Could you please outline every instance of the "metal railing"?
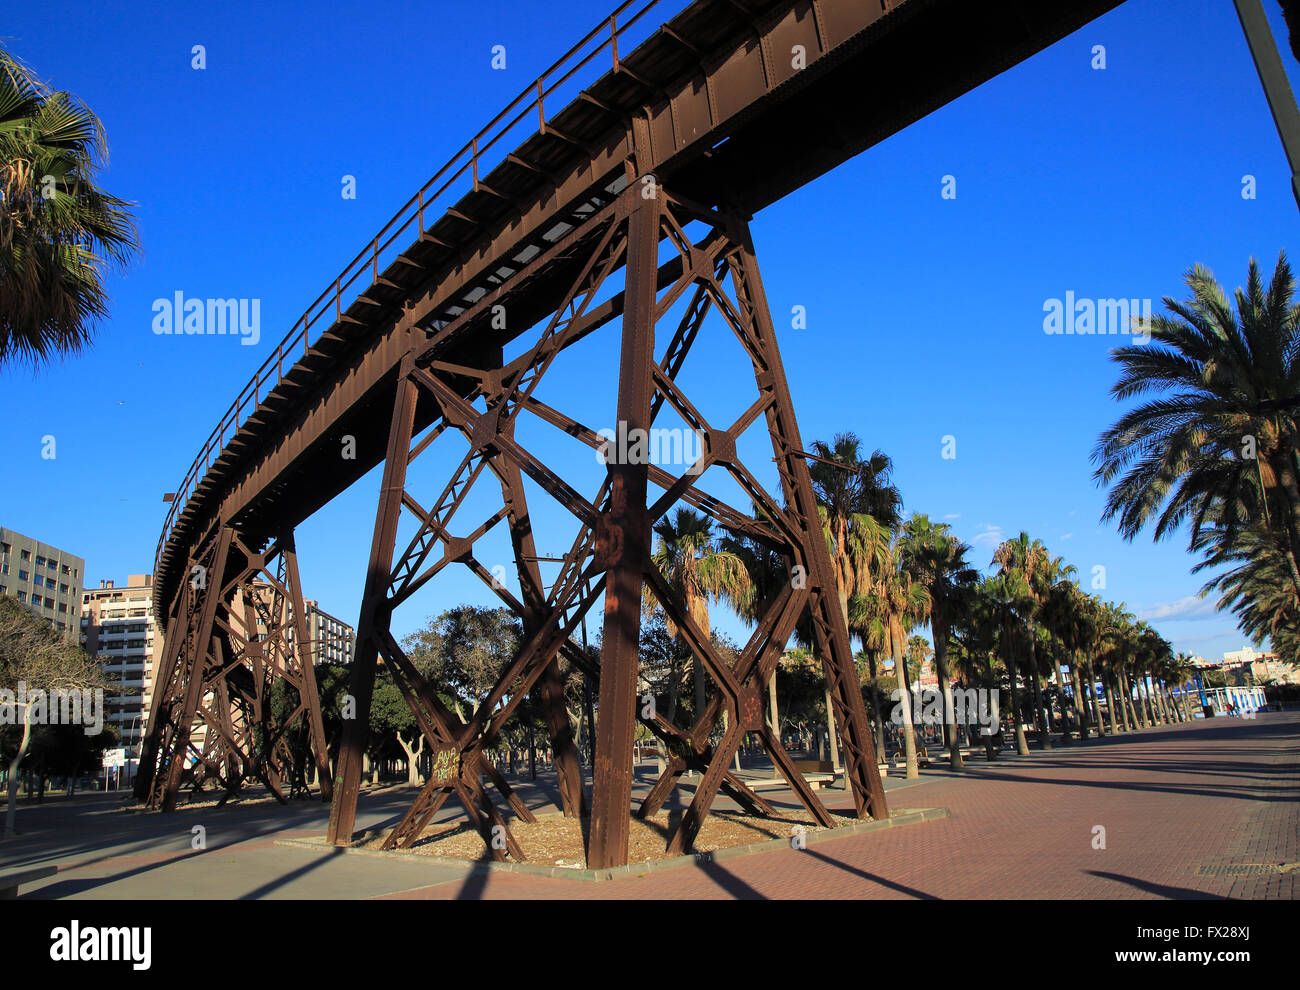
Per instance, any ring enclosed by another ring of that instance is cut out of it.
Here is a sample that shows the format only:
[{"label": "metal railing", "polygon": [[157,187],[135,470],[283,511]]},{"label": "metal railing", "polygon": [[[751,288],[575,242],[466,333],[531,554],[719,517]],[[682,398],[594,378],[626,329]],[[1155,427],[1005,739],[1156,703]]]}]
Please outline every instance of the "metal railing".
[{"label": "metal railing", "polygon": [[[684,8],[689,0],[644,0],[640,9],[620,25],[619,18],[638,0],[625,0],[608,18],[586,35],[491,120],[408,201],[303,314],[237,396],[196,457],[173,498],[156,550],[154,574],[158,573],[164,548],[180,513],[198,483],[245,420],[282,378],[285,370],[310,349],[312,329],[328,314],[326,328],[342,318],[344,293],[351,293],[348,305],[377,282],[381,271],[380,257],[413,229],[417,236],[424,236],[426,210],[436,209],[435,222],[443,213],[442,201],[452,186],[469,176],[474,190],[479,189],[482,158],[507,134],[536,109],[540,132],[546,133],[545,99],[608,48],[613,69],[619,69],[618,40],[650,11],[657,6]],[[588,53],[577,59],[584,47],[603,35],[603,40]],[[353,291],[357,281],[369,272],[369,281]]]}]

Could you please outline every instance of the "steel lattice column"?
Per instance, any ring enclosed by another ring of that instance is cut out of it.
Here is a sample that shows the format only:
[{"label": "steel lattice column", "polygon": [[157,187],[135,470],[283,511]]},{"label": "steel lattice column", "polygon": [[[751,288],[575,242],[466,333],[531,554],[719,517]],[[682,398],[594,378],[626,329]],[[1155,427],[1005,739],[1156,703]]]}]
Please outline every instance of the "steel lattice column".
[{"label": "steel lattice column", "polygon": [[355,701],[355,719],[345,720],[337,767],[337,774],[328,830],[328,841],[333,844],[348,844],[352,836],[378,656],[378,639],[387,631],[390,617],[386,596],[404,488],[409,449],[418,397],[416,385],[409,379],[411,360],[409,355],[403,362],[391,423],[371,549],[357,631],[357,642],[350,682],[350,692]]},{"label": "steel lattice column", "polygon": [[[605,605],[588,866],[597,869],[626,863],[628,850],[642,587],[649,554],[650,526],[646,510],[647,464],[610,464],[610,508],[602,519],[598,549],[609,565],[605,583]],[[641,198],[630,219],[617,410],[620,431],[648,430],[651,424],[657,252],[660,235],[660,199],[653,195]]]}]

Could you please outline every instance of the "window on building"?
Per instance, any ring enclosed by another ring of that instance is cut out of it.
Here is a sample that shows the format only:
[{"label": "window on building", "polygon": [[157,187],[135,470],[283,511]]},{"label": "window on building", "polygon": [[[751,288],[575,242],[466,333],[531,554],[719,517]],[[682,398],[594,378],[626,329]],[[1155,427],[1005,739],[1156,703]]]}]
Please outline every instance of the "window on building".
[{"label": "window on building", "polygon": [[27,599],[25,591],[19,590],[17,596],[20,602],[26,603]]},{"label": "window on building", "polygon": [[29,581],[29,573],[25,570],[20,569],[18,575],[20,581]]},{"label": "window on building", "polygon": [[23,561],[27,561],[31,559],[30,551],[24,549],[20,551],[20,556]]},{"label": "window on building", "polygon": [[58,566],[56,559],[48,559],[46,565],[48,569],[52,571],[56,571]]},{"label": "window on building", "polygon": [[45,557],[38,555],[35,560],[36,567],[40,567],[45,565]]},{"label": "window on building", "polygon": [[64,584],[59,584],[59,593],[64,595],[68,594],[69,589],[68,585]]},{"label": "window on building", "polygon": [[61,568],[61,573],[67,576],[70,572],[70,569],[68,565],[64,564]]},{"label": "window on building", "polygon": [[7,575],[9,574],[9,567],[8,563],[0,564],[0,573]]}]

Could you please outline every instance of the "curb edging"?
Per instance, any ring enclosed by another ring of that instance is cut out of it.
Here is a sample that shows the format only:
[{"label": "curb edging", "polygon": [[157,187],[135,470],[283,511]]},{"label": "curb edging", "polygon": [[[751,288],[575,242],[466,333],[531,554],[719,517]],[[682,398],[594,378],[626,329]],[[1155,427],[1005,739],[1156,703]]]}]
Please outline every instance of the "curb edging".
[{"label": "curb edging", "polygon": [[[397,858],[455,870],[467,877],[501,871],[541,877],[574,879],[586,882],[599,882],[689,867],[705,868],[714,862],[792,847],[788,838],[777,838],[716,850],[648,862],[596,870],[492,861],[467,861],[463,859],[399,851],[386,851],[349,846],[343,847],[331,846],[323,839],[278,839],[274,845],[390,859]],[[855,822],[826,831],[804,833],[805,845],[812,845],[854,835],[917,824],[951,817],[946,808],[923,808],[908,811],[879,821]],[[388,829],[372,829],[358,834],[353,841],[364,842],[384,834]]]}]

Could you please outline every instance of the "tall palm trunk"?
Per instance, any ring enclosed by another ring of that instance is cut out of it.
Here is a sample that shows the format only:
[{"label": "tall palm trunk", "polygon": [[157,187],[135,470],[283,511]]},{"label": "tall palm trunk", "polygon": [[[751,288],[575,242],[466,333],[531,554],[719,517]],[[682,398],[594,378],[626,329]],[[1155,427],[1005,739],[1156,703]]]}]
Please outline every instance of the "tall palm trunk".
[{"label": "tall palm trunk", "polygon": [[1117,674],[1112,671],[1107,682],[1108,700],[1108,707],[1111,717],[1113,731],[1117,734],[1120,732],[1120,723],[1122,720],[1124,732],[1133,731],[1129,722],[1127,709],[1124,705]]},{"label": "tall palm trunk", "polygon": [[1004,620],[1004,639],[1007,644],[1004,650],[1009,676],[1013,727],[1018,755],[1025,756],[1030,755],[1021,718],[1019,696],[1017,685],[1017,665],[1015,659],[1016,650],[1011,646],[1010,623]]},{"label": "tall palm trunk", "polygon": [[1121,668],[1118,673],[1123,694],[1123,702],[1132,719],[1131,723],[1135,729],[1146,727],[1145,722],[1141,721],[1139,710],[1135,707],[1131,685],[1127,675],[1127,671]]},{"label": "tall palm trunk", "polygon": [[706,703],[706,695],[705,672],[698,658],[692,658],[694,695],[694,711],[691,718],[699,719],[704,711]]},{"label": "tall palm trunk", "polygon": [[1086,702],[1090,705],[1094,724],[1098,737],[1104,737],[1106,733],[1101,713],[1099,700],[1096,693],[1096,687],[1097,679],[1093,661],[1089,659],[1085,659],[1088,680],[1087,685]]},{"label": "tall palm trunk", "polygon": [[1045,718],[1042,692],[1039,677],[1038,646],[1036,641],[1031,641],[1028,659],[1030,670],[1033,702],[1035,706],[1034,719],[1034,724],[1040,747],[1044,750],[1049,750],[1053,748],[1050,736],[1051,726],[1049,717]]},{"label": "tall palm trunk", "polygon": [[1171,701],[1167,686],[1162,680],[1156,680],[1157,693],[1167,724],[1175,724],[1178,720]]},{"label": "tall palm trunk", "polygon": [[877,758],[881,763],[885,762],[885,735],[883,721],[880,706],[879,692],[877,687],[878,671],[877,661],[875,653],[868,648],[864,637],[863,642],[863,649],[867,652],[869,669],[872,680],[871,701],[874,723]]},{"label": "tall palm trunk", "polygon": [[1168,724],[1169,720],[1160,698],[1155,676],[1144,677],[1144,682],[1153,712],[1157,724],[1163,725]]},{"label": "tall palm trunk", "polygon": [[949,748],[950,768],[954,770],[962,770],[964,765],[957,737],[954,704],[947,662],[947,655],[949,628],[946,616],[931,614],[931,626],[934,637],[934,653],[936,668],[940,683],[943,699],[945,741]]},{"label": "tall palm trunk", "polygon": [[1156,726],[1156,715],[1147,691],[1147,674],[1141,670],[1136,670],[1135,674],[1138,679],[1138,700],[1139,710],[1148,726]]},{"label": "tall palm trunk", "polygon": [[[1000,723],[995,727],[995,731],[991,731],[984,735],[984,740],[986,759],[990,762],[996,758],[998,750],[997,744],[1000,740],[1001,734],[1001,728]],[[1000,705],[1000,687],[994,675],[993,668],[993,660],[991,655],[986,657],[987,671],[986,682],[996,702]]]},{"label": "tall palm trunk", "polygon": [[1073,705],[1078,723],[1078,728],[1081,741],[1085,741],[1089,738],[1088,715],[1084,698],[1081,665],[1076,656],[1070,667],[1072,683]]},{"label": "tall palm trunk", "polygon": [[916,742],[913,728],[912,699],[907,684],[901,625],[896,619],[890,618],[890,636],[903,718],[902,730],[906,765],[905,777],[910,780],[919,777],[919,771]]},{"label": "tall palm trunk", "polygon": [[1145,672],[1138,671],[1138,694],[1148,725],[1153,726],[1159,724],[1158,714],[1150,696],[1148,680]]},{"label": "tall palm trunk", "polygon": [[[1300,484],[1297,480],[1297,475],[1287,453],[1282,452],[1269,458],[1275,476],[1286,497],[1287,510],[1284,515],[1283,525],[1288,537],[1285,555],[1292,581],[1298,594],[1300,594],[1300,569],[1297,565],[1297,558],[1300,554]],[[1267,506],[1267,490],[1264,497]]]}]

